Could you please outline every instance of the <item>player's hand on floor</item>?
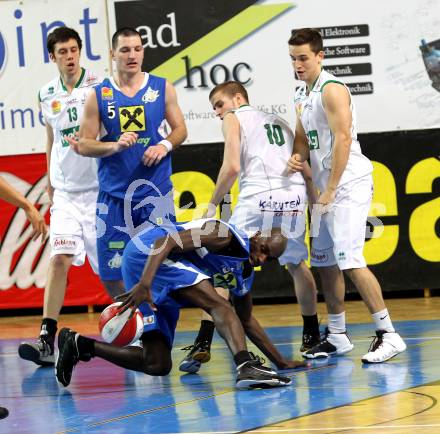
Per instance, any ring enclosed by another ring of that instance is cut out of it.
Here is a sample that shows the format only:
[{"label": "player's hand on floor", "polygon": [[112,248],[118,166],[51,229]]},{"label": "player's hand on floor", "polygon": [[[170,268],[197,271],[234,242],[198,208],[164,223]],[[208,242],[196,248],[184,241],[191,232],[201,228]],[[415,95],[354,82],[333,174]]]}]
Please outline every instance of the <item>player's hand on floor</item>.
[{"label": "player's hand on floor", "polygon": [[306,361],[292,360],[286,360],[283,362],[284,363],[277,366],[278,369],[283,370],[295,369],[304,368],[310,366],[310,363]]},{"label": "player's hand on floor", "polygon": [[130,319],[141,303],[147,302],[153,311],[156,311],[157,309],[153,302],[149,286],[144,285],[139,282],[135,285],[133,287],[130,292],[120,295],[115,298],[116,301],[122,301],[121,310],[119,313],[119,315],[129,309],[133,310],[130,316]]}]

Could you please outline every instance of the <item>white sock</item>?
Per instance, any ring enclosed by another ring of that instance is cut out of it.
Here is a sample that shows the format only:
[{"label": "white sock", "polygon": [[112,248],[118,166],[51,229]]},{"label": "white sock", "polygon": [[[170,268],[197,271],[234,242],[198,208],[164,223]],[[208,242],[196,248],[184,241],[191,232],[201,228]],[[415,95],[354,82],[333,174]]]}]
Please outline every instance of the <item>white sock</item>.
[{"label": "white sock", "polygon": [[386,308],[382,310],[373,314],[372,313],[372,317],[376,327],[376,330],[384,330],[387,332],[395,332],[395,330],[392,324],[390,316],[388,311]]},{"label": "white sock", "polygon": [[345,333],[346,331],[345,316],[345,311],[339,314],[328,314],[328,328],[330,333]]}]

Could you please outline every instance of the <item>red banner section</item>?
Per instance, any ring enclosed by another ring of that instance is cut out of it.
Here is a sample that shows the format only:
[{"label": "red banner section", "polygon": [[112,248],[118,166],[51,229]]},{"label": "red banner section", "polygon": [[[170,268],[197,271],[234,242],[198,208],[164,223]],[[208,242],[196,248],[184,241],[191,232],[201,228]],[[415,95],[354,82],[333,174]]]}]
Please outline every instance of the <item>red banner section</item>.
[{"label": "red banner section", "polygon": [[[28,223],[24,212],[0,200],[0,309],[24,308],[29,307],[41,307],[43,303],[44,287],[46,282],[50,251],[50,247],[48,239],[43,245],[40,241],[34,242],[30,239],[31,228]],[[50,204],[45,190],[46,184],[46,162],[44,154],[0,157],[0,174],[18,190],[22,193],[45,215],[48,222]],[[72,266],[68,278],[68,285],[64,305],[71,306],[102,304],[107,304],[111,302],[98,278],[91,269],[88,263],[81,267]]]}]

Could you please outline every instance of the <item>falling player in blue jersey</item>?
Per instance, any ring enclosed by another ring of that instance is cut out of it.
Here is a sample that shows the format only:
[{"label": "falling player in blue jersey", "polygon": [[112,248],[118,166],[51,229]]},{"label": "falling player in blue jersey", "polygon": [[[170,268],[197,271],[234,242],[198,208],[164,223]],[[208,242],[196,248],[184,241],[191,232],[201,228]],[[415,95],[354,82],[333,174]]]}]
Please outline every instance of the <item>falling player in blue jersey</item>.
[{"label": "falling player in blue jersey", "polygon": [[[86,101],[83,119],[79,133],[79,140],[69,139],[71,145],[79,154],[98,158],[98,173],[99,187],[97,216],[98,227],[97,242],[100,278],[112,296],[123,292],[121,271],[123,251],[129,240],[147,224],[158,225],[175,221],[171,179],[171,152],[185,140],[187,132],[183,116],[178,104],[174,86],[163,78],[142,71],[144,51],[140,34],[135,29],[121,28],[112,36],[112,57],[118,74],[113,78],[107,78],[91,93]],[[167,124],[172,128],[167,136]]]},{"label": "falling player in blue jersey", "polygon": [[[132,290],[119,297],[126,309],[139,307],[144,315],[144,332],[141,338],[142,347],[132,346],[123,348],[90,339],[66,328],[60,332],[58,343],[60,352],[56,369],[57,379],[65,386],[69,385],[74,366],[80,361],[87,361],[96,356],[125,368],[143,372],[150,375],[167,375],[172,368],[171,351],[180,307],[187,305],[200,307],[210,314],[220,335],[224,338],[233,356],[237,369],[237,388],[265,388],[289,385],[291,380],[264,366],[260,358],[247,351],[245,334],[280,369],[289,369],[305,366],[300,362],[286,360],[277,350],[252,314],[252,302],[250,292],[253,276],[253,267],[280,256],[284,251],[287,241],[279,229],[272,229],[271,233],[263,236],[259,231],[250,237],[233,225],[214,219],[202,219],[183,224],[177,224],[174,229],[158,227],[145,231],[132,239],[125,249],[122,270],[126,288]],[[212,283],[217,275],[232,276],[236,284],[232,291],[234,308],[214,290]]]}]

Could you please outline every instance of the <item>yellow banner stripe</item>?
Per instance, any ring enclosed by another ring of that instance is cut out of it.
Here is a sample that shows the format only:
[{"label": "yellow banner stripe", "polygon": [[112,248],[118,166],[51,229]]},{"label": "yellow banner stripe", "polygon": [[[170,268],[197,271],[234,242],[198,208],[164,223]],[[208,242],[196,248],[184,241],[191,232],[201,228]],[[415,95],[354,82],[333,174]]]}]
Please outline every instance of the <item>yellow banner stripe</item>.
[{"label": "yellow banner stripe", "polygon": [[201,65],[217,55],[271,20],[293,6],[290,2],[274,5],[265,5],[251,6],[209,33],[205,36],[172,57],[150,72],[154,74],[165,77],[173,83],[174,83],[186,75],[185,64],[181,57],[189,56],[191,62],[191,66],[197,65]]}]

